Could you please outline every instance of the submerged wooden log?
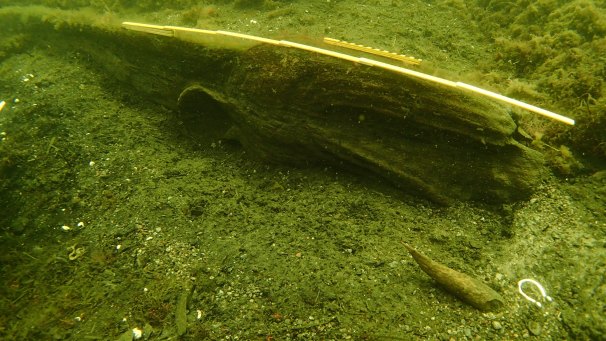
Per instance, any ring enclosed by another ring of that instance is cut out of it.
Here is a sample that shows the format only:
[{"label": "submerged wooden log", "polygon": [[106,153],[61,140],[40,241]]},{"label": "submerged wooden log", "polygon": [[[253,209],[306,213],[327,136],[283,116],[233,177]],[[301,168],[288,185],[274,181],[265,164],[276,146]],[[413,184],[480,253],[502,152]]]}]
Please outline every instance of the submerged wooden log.
[{"label": "submerged wooden log", "polygon": [[91,63],[111,79],[110,86],[124,86],[140,96],[175,109],[179,106],[184,118],[207,129],[214,135],[226,134],[239,141],[247,151],[265,160],[300,165],[312,163],[332,164],[355,172],[366,171],[382,176],[407,192],[415,192],[437,202],[446,203],[456,200],[475,200],[496,203],[509,202],[527,198],[546,173],[541,154],[515,141],[516,126],[506,107],[455,88],[450,88],[333,58],[290,48],[263,44],[244,49],[237,49],[219,44],[204,46],[182,42],[166,37],[151,37],[118,29],[117,24],[92,22],[71,13],[38,8],[23,21],[24,10],[8,8],[0,12],[0,16],[12,31],[30,32],[30,38],[67,50],[76,48],[90,56]]},{"label": "submerged wooden log", "polygon": [[237,137],[247,150],[264,159],[297,164],[318,161],[369,170],[386,178],[405,190],[419,193],[435,201],[445,203],[455,199],[507,202],[526,198],[543,175],[542,157],[539,153],[521,145],[513,137],[517,127],[505,108],[485,99],[454,89],[437,86],[422,80],[407,78],[385,72],[291,49],[259,45],[242,54],[218,99],[226,104],[231,119],[237,128]]}]

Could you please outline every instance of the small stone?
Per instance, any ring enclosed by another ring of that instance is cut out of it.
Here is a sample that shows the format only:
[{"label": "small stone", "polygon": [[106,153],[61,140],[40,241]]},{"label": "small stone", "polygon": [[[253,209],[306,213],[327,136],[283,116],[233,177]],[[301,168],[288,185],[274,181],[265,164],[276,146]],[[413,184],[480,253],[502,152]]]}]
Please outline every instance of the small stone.
[{"label": "small stone", "polygon": [[497,321],[493,321],[492,324],[493,328],[497,330],[503,329],[502,328],[502,327],[501,323]]},{"label": "small stone", "polygon": [[467,338],[471,338],[472,337],[472,333],[470,328],[465,328],[464,330],[464,334]]},{"label": "small stone", "polygon": [[540,335],[542,331],[542,327],[541,326],[538,322],[534,321],[530,321],[527,326],[528,329],[530,333],[534,336],[538,336]]},{"label": "small stone", "polygon": [[133,328],[132,331],[132,338],[133,340],[137,340],[141,338],[143,335],[143,330],[142,330],[139,328]]}]

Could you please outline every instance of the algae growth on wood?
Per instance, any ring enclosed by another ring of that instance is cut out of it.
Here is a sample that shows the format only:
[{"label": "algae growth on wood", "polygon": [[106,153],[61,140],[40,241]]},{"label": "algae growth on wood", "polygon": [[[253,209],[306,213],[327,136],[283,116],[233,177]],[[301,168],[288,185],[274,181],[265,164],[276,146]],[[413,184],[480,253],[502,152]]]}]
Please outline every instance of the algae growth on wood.
[{"label": "algae growth on wood", "polygon": [[[90,25],[66,14],[67,19],[57,14],[52,20],[28,16],[28,25],[19,29],[26,30],[52,24],[56,29],[39,37],[67,50],[76,46],[91,57],[91,62],[130,91],[175,110],[180,102],[189,104],[180,108],[184,117],[195,118],[192,123],[215,131],[217,126],[232,126],[225,137],[238,140],[249,153],[267,161],[299,165],[329,164],[357,173],[379,175],[408,193],[414,193],[444,204],[457,200],[472,200],[495,203],[511,202],[528,198],[546,173],[542,154],[516,141],[516,125],[507,107],[463,91],[357,64],[287,47],[261,44],[242,50],[219,45],[207,46],[179,41],[168,37],[151,37],[118,29],[115,24]],[[215,125],[222,117],[225,124]],[[21,25],[17,14],[15,26]],[[69,25],[61,25],[62,20],[69,21]]]}]

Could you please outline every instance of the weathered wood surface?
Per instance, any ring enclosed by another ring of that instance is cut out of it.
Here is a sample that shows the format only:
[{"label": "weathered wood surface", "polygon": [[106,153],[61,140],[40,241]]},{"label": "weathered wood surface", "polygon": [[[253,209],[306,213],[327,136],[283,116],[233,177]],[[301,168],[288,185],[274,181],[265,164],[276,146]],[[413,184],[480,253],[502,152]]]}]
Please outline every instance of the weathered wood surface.
[{"label": "weathered wood surface", "polygon": [[[140,96],[175,109],[202,116],[196,122],[203,125],[207,117],[209,129],[230,125],[229,136],[238,140],[248,152],[268,161],[295,164],[324,163],[355,171],[369,171],[389,180],[405,191],[420,194],[436,202],[448,203],[454,200],[474,200],[495,203],[510,202],[527,198],[547,172],[540,153],[526,147],[515,140],[516,125],[504,106],[461,91],[312,53],[283,47],[260,45],[241,51],[198,46],[163,37],[154,37],[121,30],[114,25],[91,25],[85,22],[61,26],[56,23],[67,19],[59,15],[44,18],[34,15],[25,22],[14,20],[13,29],[31,32],[33,39],[41,39],[59,48],[79,50],[89,55],[92,64],[108,76],[108,86],[124,85]],[[4,21],[8,10],[0,13]],[[225,121],[217,126],[217,119]]]},{"label": "weathered wood surface", "polygon": [[240,59],[240,65],[230,76],[224,94],[235,108],[231,116],[240,132],[240,139],[246,148],[264,158],[299,163],[308,160],[321,160],[370,170],[392,181],[400,187],[418,192],[436,201],[447,202],[453,198],[504,202],[525,198],[541,176],[542,162],[540,154],[517,143],[513,137],[516,126],[505,108],[487,100],[464,93],[460,90],[436,86],[421,80],[406,78],[383,71],[293,50],[262,46],[248,51]]}]

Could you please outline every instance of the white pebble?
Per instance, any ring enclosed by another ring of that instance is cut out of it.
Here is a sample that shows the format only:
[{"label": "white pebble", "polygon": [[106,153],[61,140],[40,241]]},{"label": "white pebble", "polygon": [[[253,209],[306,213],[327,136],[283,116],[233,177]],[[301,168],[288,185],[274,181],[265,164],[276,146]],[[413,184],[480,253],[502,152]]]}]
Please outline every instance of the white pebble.
[{"label": "white pebble", "polygon": [[133,328],[132,331],[133,335],[133,339],[136,340],[141,338],[143,334],[143,331],[141,329],[137,328]]}]

